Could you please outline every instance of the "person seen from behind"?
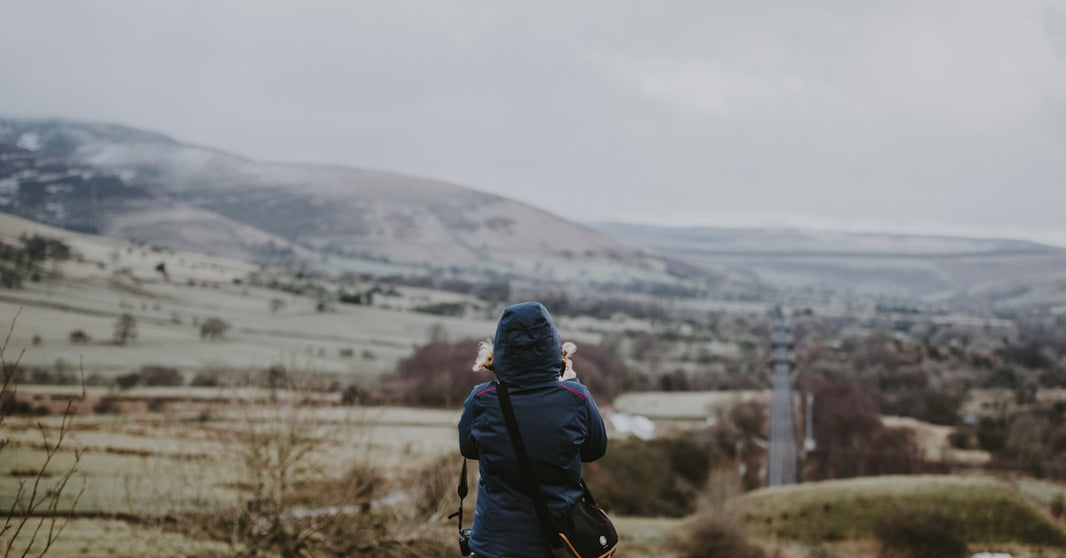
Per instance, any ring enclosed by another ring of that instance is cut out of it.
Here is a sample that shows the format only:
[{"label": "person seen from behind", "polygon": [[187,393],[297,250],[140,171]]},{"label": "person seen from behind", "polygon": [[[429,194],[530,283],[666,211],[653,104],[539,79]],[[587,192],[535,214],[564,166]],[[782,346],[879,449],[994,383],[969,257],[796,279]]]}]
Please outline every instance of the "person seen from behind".
[{"label": "person seen from behind", "polygon": [[576,348],[572,343],[562,344],[556,325],[546,308],[538,302],[525,302],[506,307],[501,314],[493,342],[483,342],[474,369],[492,372],[494,379],[475,386],[466,400],[458,426],[460,452],[466,458],[478,460],[480,476],[475,514],[469,539],[470,555],[479,558],[536,558],[552,556],[532,500],[522,489],[523,481],[497,395],[497,383],[506,383],[523,440],[552,519],[558,521],[582,496],[582,462],[590,462],[604,456],[607,446],[607,437],[602,417],[587,387],[578,381],[569,357]]}]

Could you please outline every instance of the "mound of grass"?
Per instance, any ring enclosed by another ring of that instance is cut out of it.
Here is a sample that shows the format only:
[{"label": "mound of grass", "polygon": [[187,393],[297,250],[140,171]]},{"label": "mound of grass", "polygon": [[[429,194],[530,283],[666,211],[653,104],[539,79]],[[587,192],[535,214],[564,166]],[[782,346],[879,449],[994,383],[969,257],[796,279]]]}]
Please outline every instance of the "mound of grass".
[{"label": "mound of grass", "polygon": [[811,543],[873,537],[876,525],[884,518],[907,512],[936,512],[954,520],[960,536],[969,543],[1000,542],[1016,542],[1037,545],[1066,547],[1066,532],[1033,503],[1009,485],[991,478],[973,478],[938,476],[886,476],[811,483],[755,491],[744,496],[743,503],[749,527],[761,534]]}]

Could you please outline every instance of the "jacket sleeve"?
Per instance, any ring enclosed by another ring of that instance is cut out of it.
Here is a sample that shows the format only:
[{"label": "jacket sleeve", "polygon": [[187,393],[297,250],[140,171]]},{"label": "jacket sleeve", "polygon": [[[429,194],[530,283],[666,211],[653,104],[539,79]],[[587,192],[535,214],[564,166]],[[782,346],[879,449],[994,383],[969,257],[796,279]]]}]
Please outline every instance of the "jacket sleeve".
[{"label": "jacket sleeve", "polygon": [[594,461],[602,457],[606,452],[608,440],[603,419],[591,395],[586,398],[587,418],[587,436],[581,450],[581,461],[586,462]]},{"label": "jacket sleeve", "polygon": [[460,453],[466,458],[477,460],[479,455],[478,444],[473,436],[472,429],[476,403],[474,390],[473,390],[464,403],[463,411],[458,424],[459,442]]}]

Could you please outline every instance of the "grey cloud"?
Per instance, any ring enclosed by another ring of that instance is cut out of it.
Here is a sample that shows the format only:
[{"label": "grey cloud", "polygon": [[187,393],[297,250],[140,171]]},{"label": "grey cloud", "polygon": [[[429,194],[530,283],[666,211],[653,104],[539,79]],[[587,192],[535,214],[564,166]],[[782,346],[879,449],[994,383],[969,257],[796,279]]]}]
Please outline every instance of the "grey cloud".
[{"label": "grey cloud", "polygon": [[0,2],[0,68],[8,78],[0,87],[0,110],[6,114],[49,115],[116,121],[266,160],[306,160],[382,168],[451,180],[529,202],[577,220],[638,219],[647,221],[709,224],[775,221],[898,230],[1019,231],[1031,238],[1066,244],[1066,233],[1048,200],[1061,201],[1066,87],[1063,9],[1047,2],[848,3],[834,2],[481,2],[239,2],[137,3],[101,2]]}]

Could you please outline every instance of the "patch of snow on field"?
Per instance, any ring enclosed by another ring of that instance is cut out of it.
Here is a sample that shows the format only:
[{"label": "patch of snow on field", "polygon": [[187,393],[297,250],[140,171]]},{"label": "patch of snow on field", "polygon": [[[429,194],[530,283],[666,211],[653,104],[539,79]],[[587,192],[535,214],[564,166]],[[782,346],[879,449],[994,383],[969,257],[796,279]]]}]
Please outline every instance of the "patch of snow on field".
[{"label": "patch of snow on field", "polygon": [[654,437],[655,429],[654,423],[646,417],[638,415],[630,415],[622,413],[611,413],[608,416],[612,426],[617,432],[623,434],[630,433],[643,440],[649,440]]}]

